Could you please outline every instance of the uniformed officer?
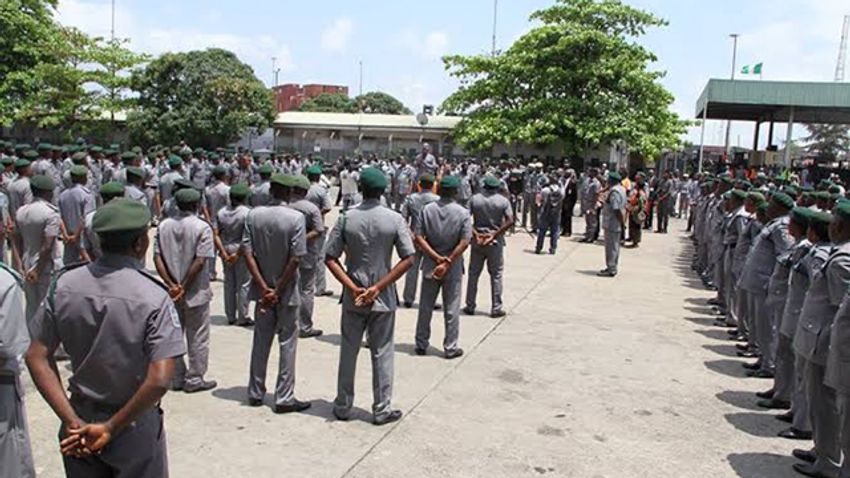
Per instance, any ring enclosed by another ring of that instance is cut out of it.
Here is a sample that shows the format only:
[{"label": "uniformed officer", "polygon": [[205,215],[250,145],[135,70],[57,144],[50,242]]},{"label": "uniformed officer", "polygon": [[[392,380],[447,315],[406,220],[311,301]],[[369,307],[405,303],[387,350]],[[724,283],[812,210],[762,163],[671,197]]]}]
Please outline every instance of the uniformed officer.
[{"label": "uniformed officer", "polygon": [[[337,395],[334,401],[333,415],[340,420],[349,420],[354,402],[354,383],[357,359],[364,333],[368,332],[373,378],[373,412],[375,425],[383,425],[400,420],[402,411],[392,409],[395,310],[398,304],[395,283],[412,265],[415,251],[408,227],[400,215],[381,205],[380,200],[389,182],[380,170],[370,167],[363,170],[360,176],[360,187],[365,200],[340,216],[330,234],[326,250],[326,265],[333,275],[344,286],[342,294],[341,340]],[[391,268],[393,248],[401,260]],[[347,259],[345,269],[338,260],[344,253]]]},{"label": "uniformed officer", "polygon": [[245,221],[250,209],[246,204],[250,196],[250,188],[243,182],[230,187],[229,192],[230,204],[218,212],[217,219],[214,227],[217,246],[222,259],[224,272],[224,300],[225,314],[229,324],[240,326],[250,326],[254,323],[248,315],[248,294],[250,286],[250,277],[245,259],[245,255],[242,245]]},{"label": "uniformed officer", "polygon": [[[67,476],[72,478],[114,476],[157,478],[168,476],[166,441],[160,402],[174,373],[174,360],[185,353],[179,321],[168,291],[160,282],[145,271],[141,264],[149,244],[148,236],[149,210],[138,203],[122,199],[104,206],[95,214],[94,226],[106,254],[90,265],[67,269],[54,279],[50,295],[30,323],[32,342],[27,353],[26,361],[37,388],[62,421],[60,444]],[[66,395],[52,356],[61,343],[71,356],[70,399]]]},{"label": "uniformed officer", "polygon": [[[307,176],[311,184],[306,196],[307,199],[318,207],[324,217],[331,210],[332,206],[328,193],[327,188],[320,184],[320,180],[322,175],[322,165],[316,164],[306,169]],[[319,260],[316,271],[316,296],[327,296],[332,295],[332,291],[328,290],[326,286],[326,270],[324,262]],[[318,250],[324,250],[326,235],[324,233],[319,236],[317,244]]]},{"label": "uniformed officer", "polygon": [[157,271],[167,286],[176,306],[180,322],[186,337],[189,363],[187,368],[182,359],[177,362],[173,389],[193,393],[212,389],[217,386],[217,381],[204,379],[208,366],[209,349],[210,303],[212,296],[209,279],[208,259],[215,256],[212,227],[196,214],[201,197],[200,192],[193,188],[186,188],[178,191],[174,195],[180,211],[177,217],[164,219],[158,226],[154,258]]},{"label": "uniformed officer", "polygon": [[597,273],[601,277],[615,277],[618,273],[618,268],[620,248],[620,237],[625,224],[625,217],[626,195],[625,190],[621,184],[622,178],[618,172],[612,170],[608,175],[608,183],[610,187],[603,212],[604,217],[602,221],[605,238],[605,252],[606,268]]},{"label": "uniformed officer", "polygon": [[27,302],[26,307],[28,320],[34,315],[37,308],[46,295],[52,274],[60,265],[58,239],[61,235],[61,218],[57,207],[51,202],[55,184],[51,177],[42,175],[32,176],[30,183],[34,199],[32,203],[23,206],[17,211],[15,234],[16,247],[21,255],[20,270],[25,279],[24,289]]},{"label": "uniformed officer", "polygon": [[163,204],[171,198],[175,181],[180,178],[184,177],[182,170],[183,164],[183,160],[179,156],[171,155],[168,160],[169,171],[162,175],[159,182],[159,200],[160,204]]},{"label": "uniformed officer", "polygon": [[[850,205],[845,203],[836,207],[829,229],[830,239],[833,245],[828,256],[822,266],[814,270],[810,280],[810,285],[804,300],[794,340],[794,349],[804,360],[803,373],[811,420],[814,444],[814,450],[805,457],[812,462],[807,464],[795,464],[794,469],[809,476],[837,476],[841,455],[839,440],[839,422],[835,389],[825,383],[826,369],[829,353],[832,326],[840,305],[850,285]],[[795,449],[795,457],[804,458],[804,454]]]},{"label": "uniformed officer", "polygon": [[[550,234],[550,240],[549,255],[555,255],[557,248],[558,240],[560,236],[560,228],[561,216],[564,199],[564,195],[562,190],[555,175],[551,175],[546,181],[549,183],[540,191],[541,198],[539,206],[537,208],[538,218],[533,224],[533,228],[536,224],[537,234],[537,238],[535,250],[535,254],[541,254],[547,232]],[[536,192],[534,196],[536,201]]]},{"label": "uniformed officer", "polygon": [[[88,213],[85,217],[85,229],[81,245],[85,250],[90,260],[94,261],[103,255],[98,236],[93,227],[93,220],[96,210]],[[115,182],[110,182],[104,184],[100,189],[101,204],[106,204],[113,200],[125,197],[125,187],[121,183]]]},{"label": "uniformed officer", "polygon": [[472,235],[471,217],[468,210],[454,201],[460,187],[460,180],[455,176],[444,176],[440,182],[440,200],[425,206],[416,222],[414,230],[415,239],[422,256],[422,264],[423,276],[415,340],[415,354],[426,355],[431,333],[431,321],[438,294],[442,293],[444,312],[445,334],[443,344],[445,358],[452,359],[463,356],[463,350],[458,347],[459,327],[459,316],[461,305],[462,282],[464,270],[463,255],[469,245]]},{"label": "uniformed officer", "polygon": [[88,171],[84,166],[77,165],[70,169],[72,181],[72,186],[60,193],[58,203],[60,214],[67,234],[63,254],[63,264],[68,265],[82,261],[88,261],[87,253],[81,245],[82,236],[85,228],[85,216],[95,209],[95,199],[90,190],[86,187]]},{"label": "uniformed officer", "polygon": [[20,377],[23,355],[30,344],[21,291],[22,279],[14,270],[0,262],[0,330],[0,411],[0,427],[3,431],[0,435],[0,478],[35,478],[35,474],[23,398],[25,393]]},{"label": "uniformed officer", "polygon": [[264,206],[268,204],[270,200],[270,179],[275,170],[271,164],[267,163],[260,166],[259,170],[260,182],[254,185],[251,189],[250,203],[252,207]]},{"label": "uniformed officer", "polygon": [[504,261],[504,233],[514,225],[514,218],[510,201],[499,192],[502,184],[496,177],[489,175],[484,178],[482,192],[476,194],[470,199],[469,207],[473,222],[472,242],[466,296],[466,305],[462,312],[468,315],[474,315],[477,303],[478,281],[486,263],[491,285],[491,307],[490,316],[495,319],[507,315],[503,309],[502,296]]},{"label": "uniformed officer", "polygon": [[31,150],[24,153],[24,158],[17,159],[15,163],[15,168],[17,175],[16,179],[8,186],[9,200],[9,213],[12,220],[15,220],[17,211],[23,206],[32,202],[33,198],[32,189],[30,183],[30,178],[32,174],[30,158],[37,154]]},{"label": "uniformed officer", "polygon": [[[213,168],[212,173],[212,183],[206,189],[204,197],[206,201],[207,215],[213,227],[216,227],[216,223],[219,211],[226,207],[229,203],[229,191],[230,187],[226,184],[225,179],[228,170],[223,166],[220,165]],[[217,276],[217,268],[216,259],[214,256],[209,262],[209,271],[211,280],[216,280]],[[197,180],[195,184],[197,189]]]},{"label": "uniformed officer", "polygon": [[308,179],[303,176],[290,176],[287,181],[291,184],[290,191],[289,206],[303,214],[305,219],[307,252],[299,262],[299,284],[300,302],[298,310],[298,323],[301,338],[310,338],[322,335],[322,330],[314,328],[313,323],[314,298],[315,294],[315,276],[322,251],[319,247],[318,239],[325,234],[325,227],[321,212],[317,206],[305,198],[311,186]]},{"label": "uniformed officer", "polygon": [[126,198],[136,201],[150,208],[149,199],[148,195],[145,191],[145,184],[146,172],[143,168],[135,166],[130,166],[125,169],[125,176],[126,180],[125,193]]},{"label": "uniformed officer", "polygon": [[[438,201],[440,197],[433,192],[433,187],[435,180],[433,176],[426,174],[419,178],[419,191],[408,195],[401,208],[401,214],[410,228],[411,232],[415,231],[422,211],[428,204]],[[402,300],[404,307],[411,308],[415,300],[420,268],[422,263],[422,252],[418,250],[415,256],[413,265],[406,274]]]},{"label": "uniformed officer", "polygon": [[305,221],[303,214],[284,205],[289,181],[282,175],[273,175],[271,181],[271,201],[268,206],[255,207],[247,216],[243,240],[243,246],[248,267],[253,279],[249,298],[257,301],[248,388],[248,406],[261,406],[266,392],[265,381],[271,344],[277,334],[279,344],[279,368],[276,380],[273,412],[278,413],[299,412],[308,409],[312,404],[295,399],[294,395],[298,331],[297,315],[300,296],[298,290],[299,262],[307,252]]},{"label": "uniformed officer", "polygon": [[598,178],[598,170],[592,167],[588,172],[588,176],[581,191],[581,199],[580,197],[582,211],[585,216],[586,225],[585,238],[579,242],[588,243],[594,242],[598,239],[599,233],[599,221],[597,205],[598,196],[601,186]]}]

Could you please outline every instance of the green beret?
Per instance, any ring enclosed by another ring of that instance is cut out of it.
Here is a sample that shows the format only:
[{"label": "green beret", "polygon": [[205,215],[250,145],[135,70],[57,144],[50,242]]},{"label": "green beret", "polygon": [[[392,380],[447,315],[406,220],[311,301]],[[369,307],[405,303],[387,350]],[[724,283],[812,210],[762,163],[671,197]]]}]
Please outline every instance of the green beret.
[{"label": "green beret", "polygon": [[310,189],[311,184],[309,180],[306,176],[301,175],[293,176],[293,185],[292,187],[306,191]]},{"label": "green beret", "polygon": [[450,176],[445,176],[441,179],[440,184],[440,189],[458,189],[460,186],[460,180],[457,176],[449,175]]},{"label": "green beret", "polygon": [[122,162],[128,162],[136,160],[138,157],[137,153],[131,151],[127,151],[122,154],[121,157]]},{"label": "green beret", "polygon": [[274,184],[285,187],[292,187],[293,183],[293,178],[291,175],[281,174],[275,174],[271,176],[270,181],[273,185]]},{"label": "green beret", "polygon": [[618,181],[616,182],[622,181],[622,177],[618,172],[614,171],[610,171],[608,174],[608,179],[612,181]]},{"label": "green beret", "polygon": [[111,201],[97,210],[92,219],[92,228],[98,234],[102,234],[140,231],[147,227],[151,219],[151,214],[149,208],[143,204],[134,200],[121,198]]},{"label": "green beret", "polygon": [[51,148],[52,151],[57,152],[62,152],[66,149],[64,147],[56,145],[53,145]]},{"label": "green beret", "polygon": [[744,180],[742,180],[738,182],[739,186],[739,187],[745,190],[750,190],[753,186],[753,185],[750,181]]},{"label": "green beret", "polygon": [[23,154],[23,157],[30,160],[38,158],[38,154],[35,150],[29,149],[30,150],[26,150]]},{"label": "green beret", "polygon": [[116,156],[118,155],[118,151],[114,149],[108,148],[110,149],[105,149],[103,150],[103,154],[107,156]]},{"label": "green beret", "polygon": [[40,143],[36,146],[39,151],[52,150],[52,145],[48,143]]},{"label": "green beret", "polygon": [[306,174],[309,175],[321,175],[322,173],[322,168],[319,164],[315,164],[306,169]]},{"label": "green beret", "polygon": [[843,217],[841,219],[850,220],[850,202],[841,201],[834,206],[833,212],[834,214]]},{"label": "green beret", "polygon": [[22,151],[26,150],[31,149],[31,146],[29,144],[25,143],[20,143],[15,145],[15,150],[18,151]]},{"label": "green beret", "polygon": [[200,201],[201,197],[201,193],[197,190],[193,188],[184,188],[177,191],[174,195],[177,203],[181,204],[196,203]]},{"label": "green beret", "polygon": [[174,182],[174,187],[177,188],[189,188],[193,189],[195,188],[195,184],[191,181],[183,177],[178,177]]},{"label": "green beret", "polygon": [[32,188],[37,190],[44,191],[53,191],[55,188],[55,183],[53,179],[49,176],[45,175],[35,175],[30,178],[30,184]]},{"label": "green beret", "polygon": [[833,185],[832,181],[831,181],[827,179],[824,179],[819,182],[819,187],[823,187],[828,188],[832,186]]},{"label": "green beret", "polygon": [[368,167],[361,172],[360,183],[365,189],[386,189],[388,182],[386,177],[380,169],[373,167]]},{"label": "green beret", "polygon": [[0,164],[2,164],[5,166],[9,166],[14,164],[15,163],[15,159],[13,157],[9,156],[4,156],[1,161],[0,159]]},{"label": "green beret", "polygon": [[818,200],[827,201],[832,198],[831,197],[830,193],[827,191],[818,191],[813,194],[813,196]]},{"label": "green beret", "polygon": [[500,188],[501,186],[501,181],[497,178],[496,177],[491,175],[486,175],[483,181],[484,186],[488,188]]},{"label": "green beret", "polygon": [[182,166],[184,164],[183,159],[178,156],[174,155],[171,155],[168,160],[168,165],[173,168],[176,167]]},{"label": "green beret", "polygon": [[776,204],[781,206],[787,209],[791,209],[795,207],[795,201],[788,195],[782,192],[777,192],[772,195],[772,201]]},{"label": "green beret", "polygon": [[805,207],[795,207],[790,214],[793,221],[807,228],[811,219],[814,215],[815,211],[809,208]]},{"label": "green beret", "polygon": [[714,180],[710,179],[705,181],[700,185],[702,189],[703,188],[709,189],[713,187],[714,185]]},{"label": "green beret", "polygon": [[142,148],[139,146],[133,146],[130,151],[131,151],[137,154],[137,155],[142,153]]},{"label": "green beret", "polygon": [[740,189],[735,189],[731,191],[731,196],[737,199],[741,200],[745,200],[747,197],[747,192],[744,191]]},{"label": "green beret", "polygon": [[841,187],[836,185],[835,185],[828,187],[828,192],[834,194],[838,193],[839,195],[841,192]]},{"label": "green beret", "polygon": [[790,186],[785,186],[780,190],[783,192],[788,195],[792,197],[799,196],[800,192],[796,187],[792,186],[788,185]]},{"label": "green beret", "polygon": [[187,147],[187,148],[180,149],[178,154],[182,157],[188,157],[192,155],[192,150]]},{"label": "green beret", "polygon": [[74,165],[74,166],[70,168],[70,174],[71,176],[82,177],[87,177],[88,173],[88,169],[84,166],[80,165]]},{"label": "green beret", "polygon": [[725,200],[728,200],[732,198],[732,192],[731,190],[722,194],[721,198]]},{"label": "green beret", "polygon": [[221,165],[216,165],[213,169],[213,171],[212,171],[214,175],[222,175],[227,173],[227,169],[225,166]]},{"label": "green beret", "polygon": [[229,191],[229,195],[234,198],[239,199],[243,199],[251,195],[251,191],[247,184],[243,183],[238,183],[230,187]]},{"label": "green beret", "polygon": [[733,183],[732,179],[727,176],[722,176],[720,179],[721,183],[725,185],[732,185]]},{"label": "green beret", "polygon": [[259,174],[264,175],[270,175],[274,173],[274,169],[271,164],[266,163],[259,167],[259,171],[258,169]]},{"label": "green beret", "polygon": [[79,164],[83,163],[86,159],[87,156],[85,152],[77,152],[72,155],[71,159],[75,164]]},{"label": "green beret", "polygon": [[217,153],[214,152],[207,155],[208,159],[213,160],[218,160],[220,159],[220,155]]},{"label": "green beret", "polygon": [[436,178],[432,175],[427,173],[420,175],[418,182],[422,185],[429,185],[433,184],[436,180]]},{"label": "green beret", "polygon": [[126,167],[126,172],[127,176],[132,175],[139,178],[144,178],[146,175],[144,169],[143,169],[139,167],[128,167],[127,169]]},{"label": "green beret", "polygon": [[205,150],[201,147],[197,147],[196,149],[195,147],[194,153],[199,154],[204,154],[205,152]]},{"label": "green beret", "polygon": [[757,206],[757,211],[761,212],[763,213],[767,211],[769,204],[766,200],[765,202],[759,203]]},{"label": "green beret", "polygon": [[103,148],[99,146],[95,145],[93,145],[89,147],[89,151],[93,153],[101,153],[103,152]]},{"label": "green beret", "polygon": [[15,168],[19,169],[22,168],[28,167],[31,165],[31,161],[27,159],[17,159],[15,162]]},{"label": "green beret", "polygon": [[101,196],[111,197],[118,196],[123,196],[125,193],[125,189],[124,185],[116,181],[106,183],[101,186],[100,191]]},{"label": "green beret", "polygon": [[747,199],[758,205],[766,202],[765,196],[762,193],[758,192],[751,192],[747,194]]},{"label": "green beret", "polygon": [[810,219],[810,223],[830,224],[833,220],[834,216],[830,213],[825,211],[814,211]]}]

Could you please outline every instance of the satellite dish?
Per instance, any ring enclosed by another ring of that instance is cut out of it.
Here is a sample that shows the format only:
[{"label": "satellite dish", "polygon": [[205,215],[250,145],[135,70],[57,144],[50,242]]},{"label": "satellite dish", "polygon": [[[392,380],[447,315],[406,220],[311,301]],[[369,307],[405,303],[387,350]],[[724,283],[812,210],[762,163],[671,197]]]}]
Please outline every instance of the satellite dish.
[{"label": "satellite dish", "polygon": [[420,113],[416,115],[416,119],[418,123],[422,126],[424,126],[428,124],[428,119],[427,115],[423,113]]}]

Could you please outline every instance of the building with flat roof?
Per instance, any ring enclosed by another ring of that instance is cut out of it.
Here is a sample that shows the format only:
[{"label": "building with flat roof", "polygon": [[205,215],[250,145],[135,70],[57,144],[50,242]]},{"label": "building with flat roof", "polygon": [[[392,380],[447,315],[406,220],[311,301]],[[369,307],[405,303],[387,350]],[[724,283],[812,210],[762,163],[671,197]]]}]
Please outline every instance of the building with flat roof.
[{"label": "building with flat roof", "polygon": [[275,104],[277,113],[297,110],[301,105],[305,101],[325,93],[332,94],[340,94],[348,96],[349,90],[347,86],[334,85],[314,84],[301,85],[297,84],[284,84],[273,87],[272,89],[275,94]]}]

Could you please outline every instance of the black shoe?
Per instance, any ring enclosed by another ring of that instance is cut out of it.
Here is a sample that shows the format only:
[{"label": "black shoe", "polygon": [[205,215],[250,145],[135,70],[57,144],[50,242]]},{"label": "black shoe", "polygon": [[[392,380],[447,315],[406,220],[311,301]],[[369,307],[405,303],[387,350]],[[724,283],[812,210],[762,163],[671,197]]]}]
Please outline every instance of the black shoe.
[{"label": "black shoe", "polygon": [[747,372],[747,377],[766,379],[773,379],[776,375],[772,372],[764,370],[752,370]]},{"label": "black shoe", "polygon": [[798,473],[814,478],[829,478],[829,476],[814,468],[814,466],[810,464],[803,464],[797,463],[792,465],[793,469]]},{"label": "black shoe", "polygon": [[404,302],[403,305],[405,308],[409,309],[413,307],[413,302]]},{"label": "black shoe", "polygon": [[263,400],[261,399],[253,398],[249,398],[247,402],[247,405],[251,407],[259,407],[263,405]]},{"label": "black shoe", "polygon": [[782,422],[792,424],[794,415],[791,411],[788,412],[780,415],[774,416],[775,419]]},{"label": "black shoe", "polygon": [[501,310],[499,311],[491,312],[490,317],[493,318],[501,318],[506,316],[507,315],[505,311]]},{"label": "black shoe", "polygon": [[742,364],[742,367],[748,370],[754,371],[760,369],[761,365],[758,361],[754,363],[746,363]]},{"label": "black shoe", "polygon": [[401,419],[404,413],[400,410],[393,410],[385,417],[381,419],[375,418],[372,423],[377,426],[381,426],[395,422]]},{"label": "black shoe", "polygon": [[556,254],[556,250],[549,250],[549,255],[554,255]]},{"label": "black shoe", "polygon": [[[748,358],[756,358],[760,356],[757,352],[750,350],[746,351],[742,351],[736,352],[737,357]],[[745,368],[749,369],[751,364],[744,364]],[[757,370],[758,367],[753,368]]]},{"label": "black shoe", "polygon": [[534,253],[536,255],[540,255],[542,254],[542,250],[536,249]]},{"label": "black shoe", "polygon": [[183,390],[186,393],[195,393],[204,391],[211,390],[217,387],[217,382],[213,380],[208,381],[204,380],[199,383],[192,385],[184,385]]},{"label": "black shoe", "polygon": [[465,307],[462,309],[463,314],[468,315],[475,315],[475,308]]},{"label": "black shoe", "polygon": [[345,417],[338,415],[336,411],[335,410],[331,412],[336,420],[345,422],[350,421],[350,417],[346,416]]},{"label": "black shoe", "polygon": [[768,399],[768,400],[773,398],[776,392],[772,389],[766,391],[762,392],[756,392],[756,397],[763,399]]},{"label": "black shoe", "polygon": [[802,461],[809,463],[813,463],[816,461],[817,457],[813,450],[794,449],[791,454],[796,458]]},{"label": "black shoe", "polygon": [[791,427],[778,433],[778,436],[784,438],[794,440],[811,440],[813,436],[812,432],[810,432],[799,430],[793,427]]},{"label": "black shoe", "polygon": [[715,298],[712,298],[707,300],[707,304],[716,306],[720,305],[720,303],[719,299]]},{"label": "black shoe", "polygon": [[435,304],[434,306],[434,310],[440,310],[442,309],[442,305],[440,304]]},{"label": "black shoe", "polygon": [[323,331],[319,329],[313,329],[309,331],[303,331],[299,333],[299,338],[303,339],[317,337],[322,335]]},{"label": "black shoe", "polygon": [[445,352],[445,358],[449,360],[457,358],[463,356],[464,352],[461,348],[458,348]]},{"label": "black shoe", "polygon": [[242,322],[236,322],[234,325],[241,327],[247,328],[252,327],[256,324],[255,323],[251,318],[247,318]]},{"label": "black shoe", "polygon": [[296,412],[300,412],[310,408],[312,403],[308,402],[304,402],[297,400],[293,400],[292,404],[286,405],[275,405],[272,411],[276,414],[283,414]]},{"label": "black shoe", "polygon": [[417,356],[425,356],[427,352],[428,351],[424,348],[420,348],[416,347],[414,351]]},{"label": "black shoe", "polygon": [[605,271],[601,271],[596,275],[599,277],[612,278],[616,277],[616,274],[606,270]]},{"label": "black shoe", "polygon": [[333,295],[333,291],[329,290],[324,290],[326,291],[317,292],[316,291],[315,296],[320,297],[331,296]]},{"label": "black shoe", "polygon": [[184,389],[185,383],[172,382],[170,388],[171,391],[181,391]]},{"label": "black shoe", "polygon": [[757,402],[757,405],[762,408],[768,409],[781,410],[787,410],[791,408],[790,402],[782,400],[772,399],[767,400],[761,400]]},{"label": "black shoe", "polygon": [[735,335],[739,334],[738,333],[737,325],[733,323],[726,322],[725,320],[719,320],[714,322],[714,325],[718,327],[732,329],[728,331],[730,334],[734,332]]},{"label": "black shoe", "polygon": [[742,351],[746,351],[750,350],[750,345],[748,344],[736,344],[735,346],[738,350]]}]

